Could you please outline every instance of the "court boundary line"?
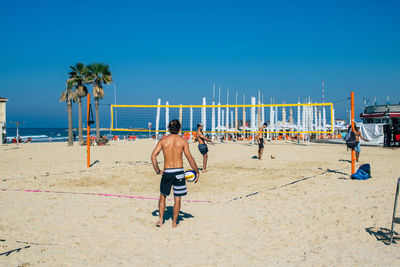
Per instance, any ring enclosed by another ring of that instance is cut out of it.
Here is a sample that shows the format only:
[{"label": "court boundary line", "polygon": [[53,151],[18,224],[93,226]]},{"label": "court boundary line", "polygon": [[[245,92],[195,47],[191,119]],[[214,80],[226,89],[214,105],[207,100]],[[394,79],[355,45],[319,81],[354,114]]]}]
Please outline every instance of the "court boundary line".
[{"label": "court boundary line", "polygon": [[[151,200],[159,200],[159,198],[151,197],[145,197],[135,196],[123,195],[113,194],[101,193],[81,192],[56,191],[47,190],[29,189],[16,189],[4,188],[0,188],[0,191],[9,191],[22,192],[43,193],[65,194],[88,195],[99,196],[113,197],[128,198],[132,199]],[[214,201],[206,200],[190,200],[182,199],[183,202],[205,203],[210,203]],[[170,198],[166,199],[169,200],[173,200]]]}]

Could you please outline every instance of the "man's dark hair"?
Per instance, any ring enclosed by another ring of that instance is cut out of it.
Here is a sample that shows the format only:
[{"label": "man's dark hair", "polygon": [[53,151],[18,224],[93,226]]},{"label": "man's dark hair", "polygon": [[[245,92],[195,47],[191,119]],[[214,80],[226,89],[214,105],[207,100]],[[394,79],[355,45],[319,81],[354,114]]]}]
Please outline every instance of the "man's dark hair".
[{"label": "man's dark hair", "polygon": [[168,124],[168,129],[171,134],[178,134],[181,128],[181,124],[180,124],[179,120],[175,120],[177,119],[170,121],[169,126]]}]

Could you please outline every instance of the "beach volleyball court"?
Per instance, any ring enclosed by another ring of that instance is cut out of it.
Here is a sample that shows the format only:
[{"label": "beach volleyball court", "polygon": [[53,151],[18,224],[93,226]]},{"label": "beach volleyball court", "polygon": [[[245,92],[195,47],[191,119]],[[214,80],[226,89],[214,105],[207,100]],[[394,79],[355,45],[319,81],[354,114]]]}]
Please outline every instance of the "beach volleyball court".
[{"label": "beach volleyball court", "polygon": [[[79,146],[67,147],[62,143],[24,144],[17,149],[10,145],[0,147],[1,176],[0,206],[2,213],[0,224],[1,252],[13,251],[8,255],[0,256],[5,265],[56,265],[60,266],[79,265],[153,265],[157,264],[202,265],[305,265],[393,265],[398,262],[397,245],[387,246],[372,233],[389,228],[392,212],[395,186],[398,151],[374,147],[363,147],[362,163],[371,163],[373,178],[367,181],[353,181],[348,179],[350,171],[349,155],[344,145],[312,144],[308,146],[282,141],[266,142],[263,161],[253,159],[257,152],[257,146],[246,142],[237,143],[231,142],[209,146],[209,172],[201,175],[198,184],[188,183],[188,194],[184,199],[180,215],[180,227],[171,230],[172,201],[167,201],[166,222],[162,228],[153,227],[158,217],[157,202],[160,176],[155,175],[150,162],[150,155],[155,143],[151,140],[139,140],[134,142],[118,141],[104,147],[92,147],[92,161],[99,160],[90,170],[85,167],[85,149]],[[195,144],[190,144],[191,151],[200,167],[202,160]],[[190,169],[186,160],[184,169]]]}]

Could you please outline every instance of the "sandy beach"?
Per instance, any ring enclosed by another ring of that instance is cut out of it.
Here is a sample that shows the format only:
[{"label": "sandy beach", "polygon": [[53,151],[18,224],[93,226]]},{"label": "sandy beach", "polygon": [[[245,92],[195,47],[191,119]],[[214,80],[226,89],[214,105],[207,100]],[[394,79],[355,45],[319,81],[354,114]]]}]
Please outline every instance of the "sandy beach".
[{"label": "sandy beach", "polygon": [[[380,231],[390,228],[396,182],[400,174],[398,170],[400,150],[377,147],[363,147],[359,164],[371,163],[372,178],[366,181],[350,181],[350,154],[342,144],[313,144],[309,146],[282,141],[266,142],[263,161],[256,160],[257,146],[249,143],[224,143],[209,146],[209,172],[201,175],[199,183],[188,183],[188,194],[183,200],[179,228],[171,229],[172,201],[167,201],[166,222],[160,229],[153,226],[158,218],[157,202],[160,177],[155,174],[150,162],[150,156],[155,144],[153,140],[139,140],[134,142],[118,141],[102,147],[92,146],[92,162],[97,161],[90,169],[86,168],[86,150],[76,144],[70,148],[64,143],[38,143],[0,146],[0,211],[0,253],[22,248],[0,258],[0,266],[153,266],[158,265],[199,266],[265,266],[270,265],[367,266],[392,266],[400,264],[399,245],[378,240]],[[199,167],[203,164],[196,144],[189,145]],[[400,232],[400,225],[395,225],[396,232]],[[190,167],[185,159],[185,169]],[[162,165],[162,154],[158,158]],[[270,159],[272,153],[277,159]]]}]

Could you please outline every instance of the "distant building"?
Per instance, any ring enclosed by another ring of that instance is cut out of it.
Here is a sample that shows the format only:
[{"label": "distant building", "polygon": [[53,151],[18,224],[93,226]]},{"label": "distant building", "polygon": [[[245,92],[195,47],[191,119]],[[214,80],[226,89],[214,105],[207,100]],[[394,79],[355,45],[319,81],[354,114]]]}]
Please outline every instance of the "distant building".
[{"label": "distant building", "polygon": [[0,97],[0,144],[5,143],[6,135],[6,103],[8,100],[8,99]]},{"label": "distant building", "polygon": [[362,114],[360,114],[360,117],[365,124],[380,123],[388,125],[395,126],[400,125],[400,104],[396,104],[398,105],[378,105],[366,106]]}]

